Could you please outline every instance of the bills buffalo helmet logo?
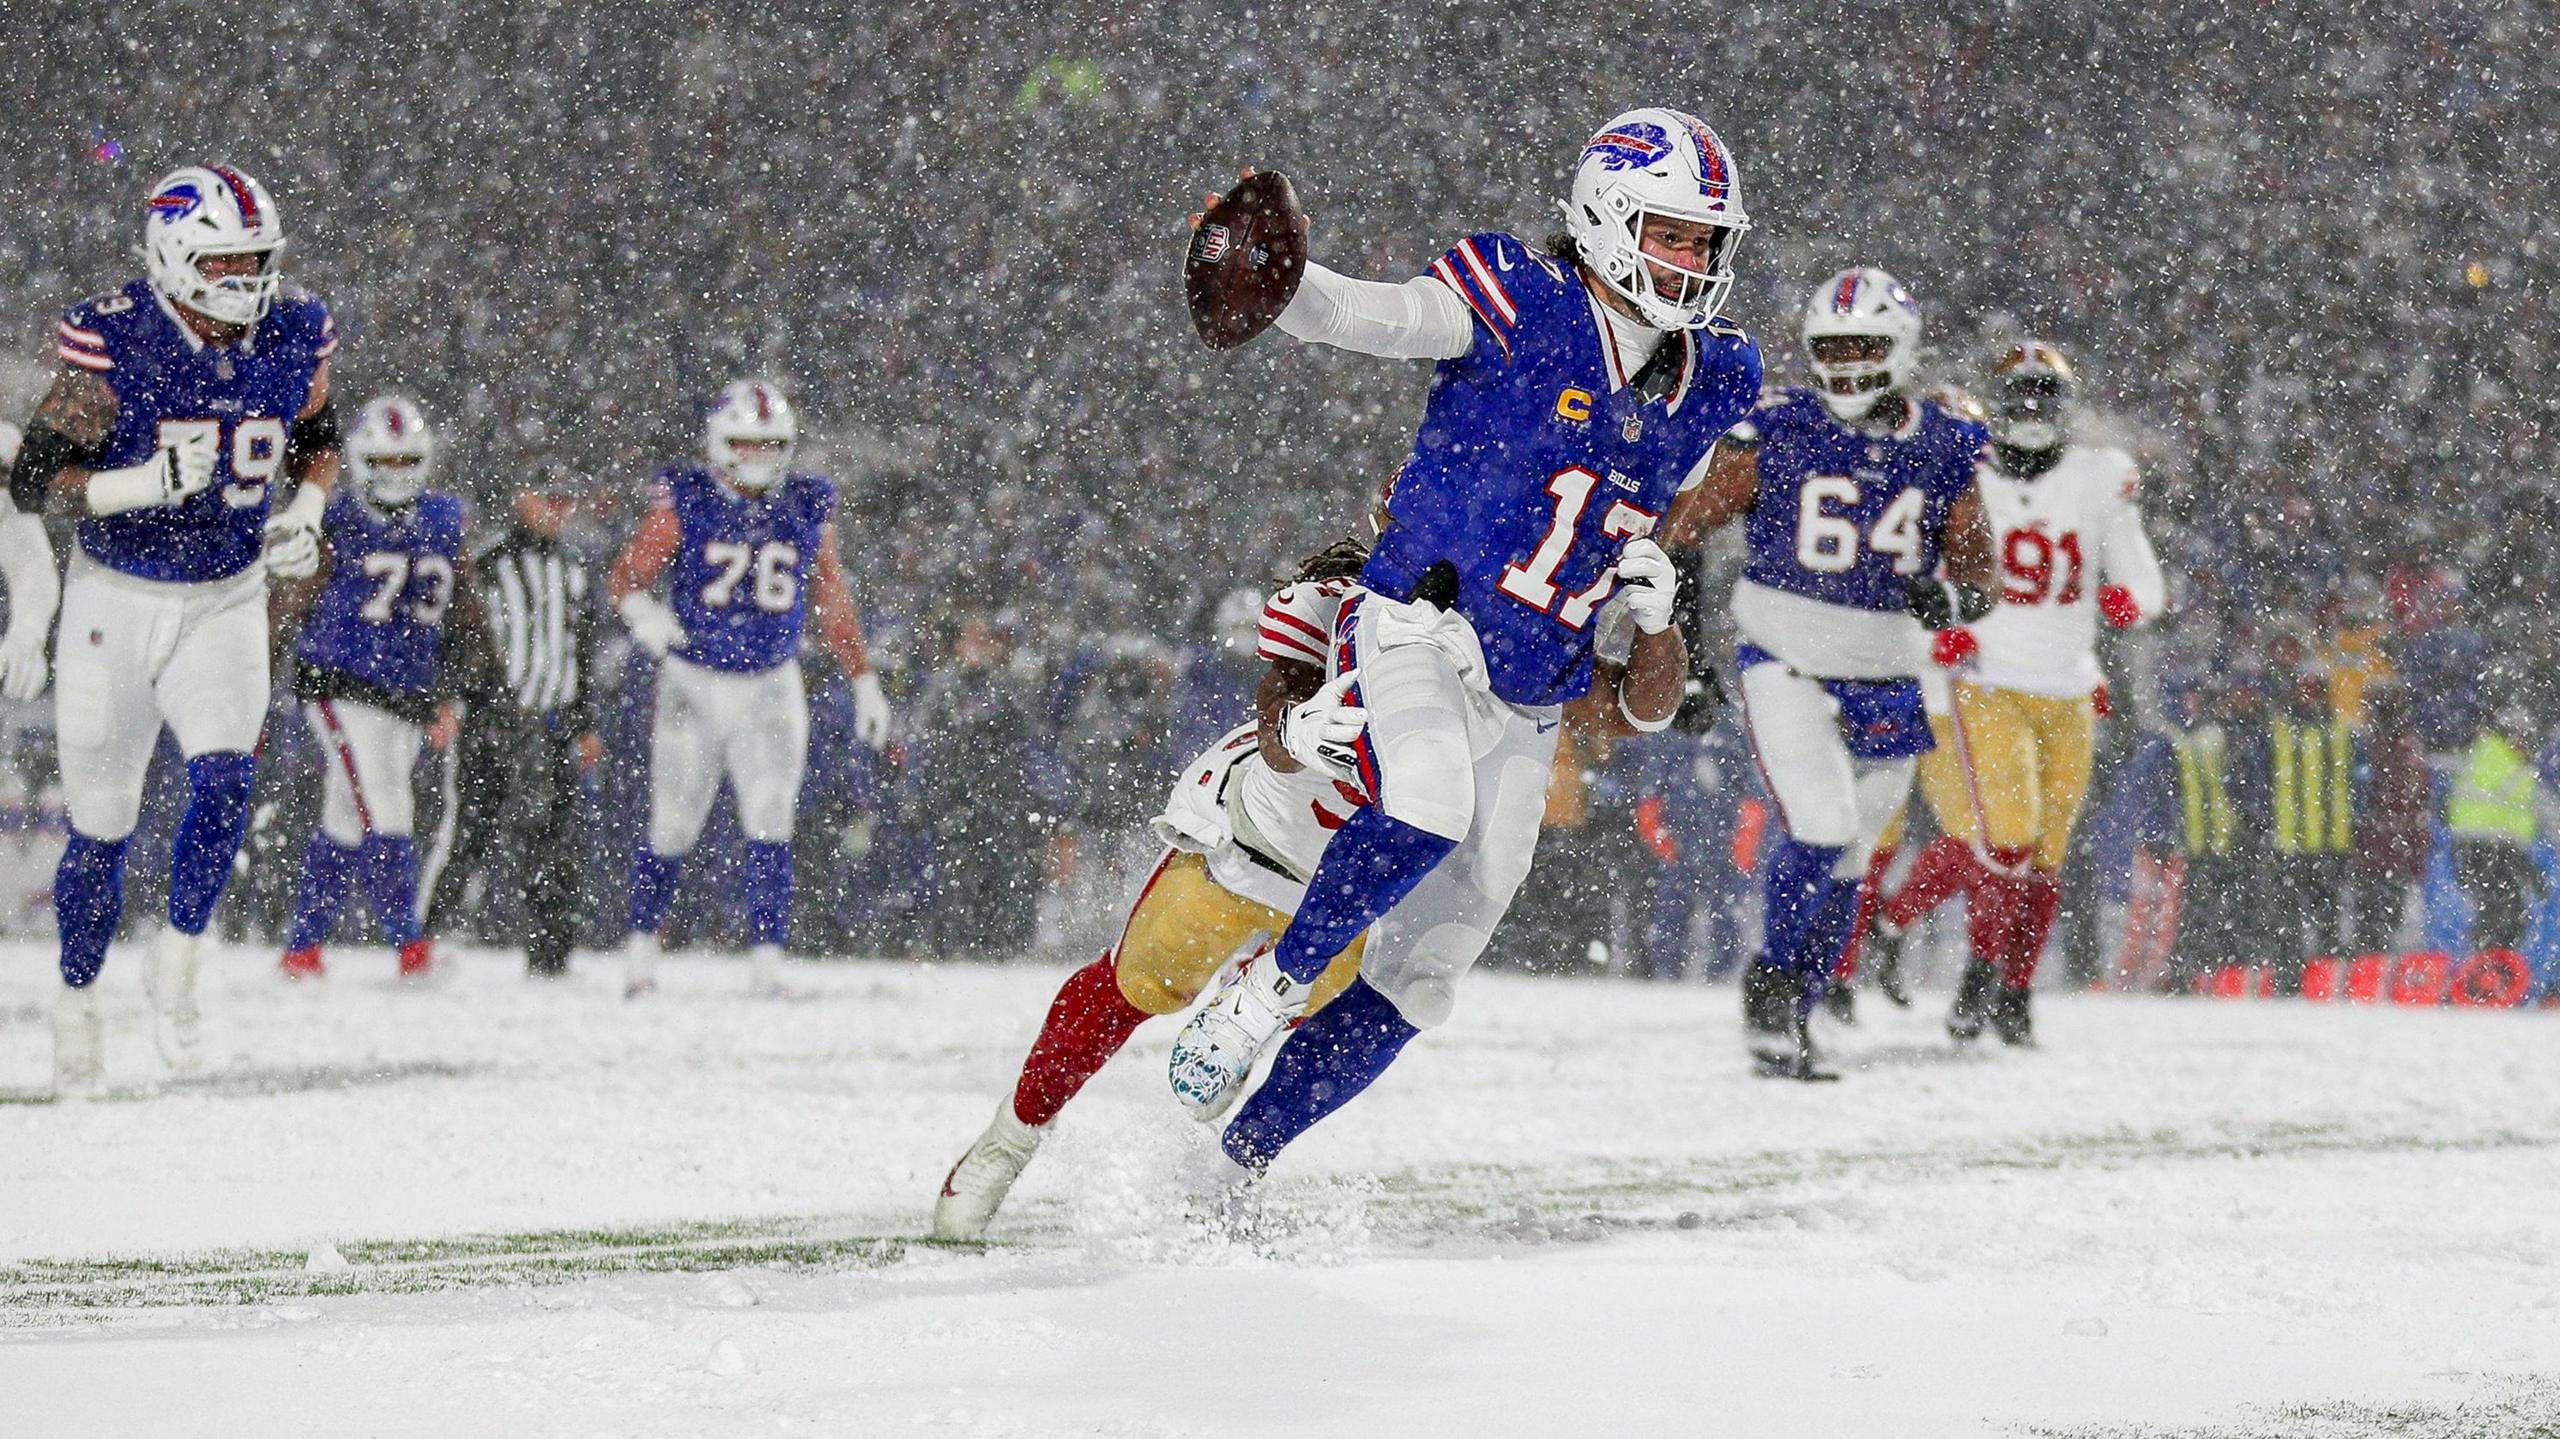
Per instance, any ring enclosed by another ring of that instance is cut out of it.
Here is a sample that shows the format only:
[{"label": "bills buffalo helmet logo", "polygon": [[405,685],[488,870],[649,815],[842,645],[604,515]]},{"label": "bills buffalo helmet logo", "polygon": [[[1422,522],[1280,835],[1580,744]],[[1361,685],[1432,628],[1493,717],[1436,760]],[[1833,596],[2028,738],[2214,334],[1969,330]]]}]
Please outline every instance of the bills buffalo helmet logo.
[{"label": "bills buffalo helmet logo", "polygon": [[193,213],[203,201],[196,184],[189,182],[174,185],[152,196],[148,202],[153,218],[163,223],[173,223]]},{"label": "bills buffalo helmet logo", "polygon": [[1584,151],[1584,160],[1597,158],[1605,169],[1613,171],[1649,168],[1670,154],[1672,148],[1669,136],[1662,126],[1649,122],[1634,122],[1609,129],[1593,137]]}]

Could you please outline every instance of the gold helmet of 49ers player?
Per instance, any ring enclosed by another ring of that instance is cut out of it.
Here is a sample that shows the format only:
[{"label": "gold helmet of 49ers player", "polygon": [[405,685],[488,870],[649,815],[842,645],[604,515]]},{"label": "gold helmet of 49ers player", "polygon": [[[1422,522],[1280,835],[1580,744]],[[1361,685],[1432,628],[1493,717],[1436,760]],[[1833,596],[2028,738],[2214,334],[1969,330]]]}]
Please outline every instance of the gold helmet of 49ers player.
[{"label": "gold helmet of 49ers player", "polygon": [[2052,450],[2063,443],[2069,410],[2077,396],[2077,380],[2071,363],[2058,347],[2046,341],[2029,340],[2010,347],[1991,367],[1993,437],[1999,444],[2029,451]]}]

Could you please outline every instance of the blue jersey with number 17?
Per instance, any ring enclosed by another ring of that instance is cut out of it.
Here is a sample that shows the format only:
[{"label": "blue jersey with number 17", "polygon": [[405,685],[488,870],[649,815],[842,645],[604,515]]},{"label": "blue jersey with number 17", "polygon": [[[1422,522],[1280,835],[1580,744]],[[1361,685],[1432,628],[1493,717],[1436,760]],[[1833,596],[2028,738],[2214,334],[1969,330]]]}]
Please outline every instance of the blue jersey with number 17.
[{"label": "blue jersey with number 17", "polygon": [[743,492],[699,467],[668,470],[660,475],[657,504],[674,510],[681,534],[671,573],[671,605],[687,636],[674,653],[690,662],[726,672],[760,672],[797,659],[805,624],[807,586],[835,501],[834,485],[822,475],[791,473],[761,494]]},{"label": "blue jersey with number 17", "polygon": [[100,563],[123,573],[158,581],[201,582],[239,575],[259,560],[272,482],[283,473],[289,428],[308,400],[316,375],[337,344],[333,325],[322,301],[302,292],[287,292],[237,344],[211,347],[192,333],[148,281],[137,279],[116,292],[81,302],[64,312],[55,337],[61,363],[98,375],[115,394],[119,407],[116,426],[104,450],[87,462],[94,469],[118,469],[145,460],[167,439],[209,430],[217,444],[218,461],[212,487],[175,505],[146,507],[79,523],[80,546]]},{"label": "blue jersey with number 17", "polygon": [[1623,372],[1599,301],[1576,267],[1507,234],[1488,233],[1462,240],[1429,268],[1471,308],[1475,322],[1471,351],[1438,364],[1412,454],[1394,481],[1387,525],[1362,576],[1363,585],[1395,599],[1410,599],[1426,571],[1444,562],[1457,573],[1456,609],[1470,621],[1482,645],[1494,694],[1517,705],[1559,704],[1588,692],[1592,681],[1592,618],[1614,586],[1613,567],[1628,540],[1651,533],[1686,479],[1722,435],[1748,412],[1762,381],[1758,347],[1740,329],[1721,322],[1664,338],[1667,383],[1640,391]]},{"label": "blue jersey with number 17", "polygon": [[1940,538],[1950,508],[1969,490],[1989,435],[1983,426],[1956,416],[1933,400],[1910,398],[1904,424],[1891,431],[1868,431],[1836,420],[1813,391],[1791,387],[1771,392],[1736,437],[1756,441],[1758,487],[1747,525],[1746,580],[1816,601],[1872,611],[1903,611],[1912,579],[1934,573],[1940,561]]}]

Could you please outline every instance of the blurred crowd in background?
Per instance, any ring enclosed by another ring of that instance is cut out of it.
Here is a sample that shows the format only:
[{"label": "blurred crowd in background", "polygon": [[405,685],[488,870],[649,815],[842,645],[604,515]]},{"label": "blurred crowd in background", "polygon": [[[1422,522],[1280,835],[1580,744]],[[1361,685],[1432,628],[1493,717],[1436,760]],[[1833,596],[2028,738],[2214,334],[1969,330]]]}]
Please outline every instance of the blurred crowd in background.
[{"label": "blurred crowd in background", "polygon": [[[2445,802],[2487,732],[2541,764],[2560,709],[2560,485],[2548,217],[2560,211],[2560,91],[2544,35],[2513,9],[2455,3],[2384,12],[2064,0],[1956,21],[1880,4],[1696,9],[1647,0],[1523,10],[1315,5],[757,7],[282,0],[256,9],[24,6],[0,22],[23,91],[56,98],[0,114],[0,322],[22,339],[0,363],[0,411],[21,418],[44,383],[51,315],[129,275],[145,187],[175,164],[225,158],[263,177],[287,216],[290,277],[329,298],[341,330],[339,393],[411,392],[445,429],[444,483],[492,514],[523,474],[565,471],[585,490],[575,537],[601,556],[635,525],[654,468],[694,453],[706,398],[739,373],[779,379],[810,419],[803,455],[845,485],[840,527],[902,737],[880,762],[849,742],[841,677],[824,675],[802,835],[802,950],[996,955],[1092,941],[1173,767],[1247,710],[1251,599],[1298,556],[1352,526],[1408,442],[1427,372],[1270,341],[1214,356],[1191,339],[1175,289],[1184,211],[1246,162],[1289,171],[1315,218],[1315,254],[1338,270],[1396,279],[1464,232],[1552,229],[1561,181],[1589,126],[1631,103],[1675,103],[1706,115],[1739,156],[1752,233],[1729,308],[1790,378],[1803,286],[1852,262],[1894,270],[1929,315],[1933,379],[1963,385],[2009,340],[2050,337],[2078,360],[2093,401],[2087,432],[2135,451],[2177,612],[2111,656],[2117,694],[2073,922],[2074,974],[2176,983],[2179,968],[2144,959],[2145,886],[2214,832],[2187,824],[2177,741],[2208,723],[2241,737],[2323,713],[2359,733],[2358,808],[2333,907],[2306,866],[2302,925],[2393,922],[2395,943],[2460,926]],[[1575,755],[1526,916],[1501,949],[1520,963],[1699,973],[1733,961],[1754,782],[1719,728]],[[645,660],[614,650],[609,761],[597,769],[592,932],[611,939],[645,748]],[[282,834],[309,759],[283,706],[265,759]],[[718,941],[734,927],[715,862],[679,921]],[[274,901],[254,874],[227,922],[253,929]],[[2262,919],[2188,913],[2195,934]],[[14,768],[40,798],[44,745]],[[2243,857],[2271,823],[2234,815]],[[1712,602],[1731,557],[1702,555]]]}]

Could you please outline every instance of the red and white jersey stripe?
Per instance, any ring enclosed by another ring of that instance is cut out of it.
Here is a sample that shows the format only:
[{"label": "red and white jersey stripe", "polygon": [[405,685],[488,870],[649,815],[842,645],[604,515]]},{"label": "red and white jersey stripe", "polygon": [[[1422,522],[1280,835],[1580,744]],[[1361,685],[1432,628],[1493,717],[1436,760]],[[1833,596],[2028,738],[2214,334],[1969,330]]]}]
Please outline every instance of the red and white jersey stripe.
[{"label": "red and white jersey stripe", "polygon": [[1295,582],[1274,593],[1265,604],[1257,625],[1257,656],[1266,661],[1290,661],[1324,669],[1335,623],[1345,598],[1355,586],[1349,579]]},{"label": "red and white jersey stripe", "polygon": [[100,332],[73,325],[67,318],[57,323],[57,355],[66,363],[93,371],[103,372],[115,368],[104,337]]}]

